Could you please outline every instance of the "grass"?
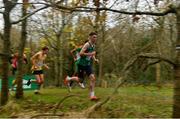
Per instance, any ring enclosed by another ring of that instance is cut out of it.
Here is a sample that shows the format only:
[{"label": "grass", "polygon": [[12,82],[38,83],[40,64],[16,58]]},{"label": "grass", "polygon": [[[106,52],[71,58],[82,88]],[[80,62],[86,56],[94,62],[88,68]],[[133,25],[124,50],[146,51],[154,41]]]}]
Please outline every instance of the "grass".
[{"label": "grass", "polygon": [[[158,117],[159,118],[170,118],[172,114],[172,106],[173,90],[172,86],[166,86],[160,89],[154,86],[129,86],[127,87],[122,87],[118,90],[117,94],[113,96],[111,101],[107,103],[99,110],[95,112],[92,116],[93,117],[108,117],[110,118],[115,117],[119,117],[123,118],[124,117],[129,118],[133,117],[140,118],[147,118],[149,117],[154,118]],[[90,101],[88,97],[88,90],[86,89],[82,90],[84,89],[75,88],[72,93],[68,93],[67,89],[53,88],[47,88],[42,90],[42,95],[34,95],[33,91],[25,91],[24,94],[24,99],[19,100],[15,100],[12,96],[10,100],[14,102],[14,104],[19,104],[13,107],[17,108],[16,107],[20,108],[20,112],[16,109],[7,109],[10,111],[7,111],[1,110],[0,115],[0,117],[9,117],[9,115],[18,115],[18,113],[24,113],[34,111],[40,113],[52,112],[55,105],[56,104],[62,99],[66,96],[70,94],[74,94],[78,96],[71,97],[65,100],[62,105],[58,111],[67,112],[80,112],[95,104],[95,102]],[[96,95],[101,98],[101,101],[103,99],[112,93],[114,89],[112,88],[96,88]],[[14,111],[12,110],[16,110],[16,113]]]}]

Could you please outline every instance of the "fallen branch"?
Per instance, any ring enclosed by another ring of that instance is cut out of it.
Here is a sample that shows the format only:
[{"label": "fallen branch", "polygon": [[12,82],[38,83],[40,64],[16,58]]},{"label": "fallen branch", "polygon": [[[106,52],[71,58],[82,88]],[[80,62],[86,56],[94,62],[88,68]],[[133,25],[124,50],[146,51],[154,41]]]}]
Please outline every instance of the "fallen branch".
[{"label": "fallen branch", "polygon": [[137,57],[144,58],[157,59],[168,63],[174,66],[175,64],[175,62],[170,59],[166,58],[167,57],[162,57],[162,56],[156,53],[141,53],[137,55],[139,56]]},{"label": "fallen branch", "polygon": [[124,68],[123,68],[122,72],[124,72],[130,68],[131,66],[132,68],[132,66],[138,59],[139,58],[144,58],[155,59],[166,62],[174,66],[175,65],[174,61],[171,60],[165,57],[160,56],[158,53],[142,53],[138,54],[133,57],[126,63]]},{"label": "fallen branch", "polygon": [[129,60],[128,61],[125,65],[123,69],[122,68],[121,77],[118,79],[117,84],[118,84],[115,88],[112,94],[105,99],[105,100],[98,102],[92,106],[90,107],[84,112],[87,117],[90,117],[93,113],[95,111],[101,107],[105,104],[112,99],[112,98],[118,91],[119,87],[123,85],[126,81],[128,76],[129,70],[135,63],[138,59],[139,58],[145,58],[156,59],[167,62],[173,65],[175,64],[174,62],[167,58],[163,57],[162,58],[159,54],[155,53],[142,53],[138,54],[133,57]]},{"label": "fallen branch", "polygon": [[85,116],[90,117],[93,112],[98,109],[103,105],[108,102],[111,98],[109,95],[104,101],[98,102],[86,110],[84,111],[84,115],[87,115]]},{"label": "fallen branch", "polygon": [[56,106],[55,106],[53,114],[55,115],[56,114],[56,110],[60,107],[65,100],[71,97],[77,96],[79,95],[67,95],[67,96],[60,100]]},{"label": "fallen branch", "polygon": [[145,65],[142,69],[144,71],[146,71],[148,67],[156,64],[161,62],[161,60],[158,60],[151,62]]},{"label": "fallen branch", "polygon": [[50,116],[56,117],[55,116],[59,117],[64,116],[64,113],[62,112],[59,114],[38,114],[31,117],[31,118],[35,118],[42,117],[40,118],[47,116],[49,117]]}]

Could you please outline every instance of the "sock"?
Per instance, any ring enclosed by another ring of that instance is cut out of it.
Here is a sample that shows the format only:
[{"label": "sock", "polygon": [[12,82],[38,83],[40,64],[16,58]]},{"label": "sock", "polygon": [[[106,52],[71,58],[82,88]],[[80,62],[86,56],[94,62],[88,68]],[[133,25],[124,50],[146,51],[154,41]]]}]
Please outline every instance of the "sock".
[{"label": "sock", "polygon": [[90,95],[91,97],[95,95],[94,91],[90,92]]}]

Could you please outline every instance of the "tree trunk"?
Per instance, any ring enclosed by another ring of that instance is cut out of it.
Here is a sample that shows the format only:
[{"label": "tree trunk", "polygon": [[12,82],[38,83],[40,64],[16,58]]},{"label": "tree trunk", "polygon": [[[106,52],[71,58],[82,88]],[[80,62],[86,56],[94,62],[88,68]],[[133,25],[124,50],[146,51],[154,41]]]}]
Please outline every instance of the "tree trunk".
[{"label": "tree trunk", "polygon": [[56,69],[57,73],[56,76],[57,74],[56,79],[57,83],[56,81],[56,86],[59,87],[60,85],[60,76],[61,78],[60,74],[61,76],[60,71],[61,63],[60,62],[60,58],[59,51],[56,52],[58,52],[57,57],[56,66],[57,64]]},{"label": "tree trunk", "polygon": [[57,67],[61,68],[59,70],[60,75],[59,73],[60,76],[59,77],[60,85],[62,88],[63,84],[63,60],[64,62],[63,57],[63,53],[64,55],[63,50],[63,38],[61,38],[61,45],[60,54],[61,56],[60,57],[59,66]]},{"label": "tree trunk", "polygon": [[4,23],[4,29],[3,44],[3,53],[5,54],[2,58],[2,70],[3,68],[2,75],[2,82],[1,97],[1,105],[5,105],[7,103],[8,99],[8,75],[9,69],[8,64],[9,66],[8,62],[9,63],[8,61],[10,52],[10,36],[11,30],[10,15],[10,9],[8,5],[10,5],[7,3],[9,2],[4,0],[5,10],[4,15],[3,13]]},{"label": "tree trunk", "polygon": [[[176,64],[174,68],[175,69],[175,73],[174,88],[174,97],[173,112],[173,118],[180,118],[180,50],[177,50],[176,59]],[[177,11],[176,18],[177,16],[177,46],[180,46],[180,5],[179,8],[175,11]]]},{"label": "tree trunk", "polygon": [[99,71],[98,76],[99,74],[98,78],[101,83],[101,88],[103,86],[103,82],[107,82],[106,81],[102,81],[103,79],[102,80],[103,70],[103,53],[104,51],[103,50],[104,46],[103,46],[105,39],[105,22],[102,27],[102,40],[100,44],[100,48],[99,57]]},{"label": "tree trunk", "polygon": [[58,77],[57,73],[58,75],[57,66],[57,59],[55,59],[54,62],[54,69],[55,81],[55,85],[56,87],[58,83],[56,82],[58,82],[58,78],[56,77]]},{"label": "tree trunk", "polygon": [[62,78],[61,74],[62,70],[61,67],[62,63],[61,65],[62,62],[61,61],[62,57],[61,59],[63,53],[61,52],[63,52],[62,49],[63,51],[62,44],[62,39],[60,38],[61,36],[61,30],[56,36],[57,43],[56,41],[57,47],[57,59],[56,63],[57,67],[56,70],[57,72],[56,76],[57,74],[56,78],[56,82],[57,80],[56,85],[58,88],[61,84],[61,78]]},{"label": "tree trunk", "polygon": [[[16,97],[17,99],[22,98],[23,98],[23,85],[22,81],[24,80],[22,80],[23,76],[23,57],[24,49],[26,42],[27,35],[26,35],[27,19],[26,19],[22,21],[22,27],[21,34],[21,38],[20,42],[21,41],[19,45],[20,47],[19,46],[19,51],[18,55],[19,53],[18,66],[18,72],[16,80],[17,80],[17,84]],[[24,2],[24,0],[23,1],[24,6],[23,4],[22,9],[22,17],[26,16],[27,13],[25,12],[27,12],[25,3]]]},{"label": "tree trunk", "polygon": [[156,79],[157,87],[161,88],[159,87],[161,87],[161,82],[160,84],[161,80],[161,67],[160,63],[157,63],[156,66]]}]

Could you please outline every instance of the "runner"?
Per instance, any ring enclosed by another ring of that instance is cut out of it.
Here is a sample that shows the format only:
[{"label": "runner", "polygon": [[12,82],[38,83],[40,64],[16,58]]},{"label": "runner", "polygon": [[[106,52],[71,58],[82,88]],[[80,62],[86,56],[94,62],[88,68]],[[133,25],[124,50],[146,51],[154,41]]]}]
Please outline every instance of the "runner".
[{"label": "runner", "polygon": [[[81,46],[78,46],[72,50],[71,51],[72,57],[73,55],[74,63],[74,72],[73,76],[77,76],[78,74],[78,65],[80,58],[80,52],[82,48],[83,45],[79,45]],[[84,89],[85,88],[84,83],[83,84],[84,79],[78,79],[81,81],[79,83],[80,87]],[[73,89],[72,88],[73,81],[70,81],[69,89],[70,88],[69,90]],[[85,43],[87,42],[89,41],[85,41]]]},{"label": "runner", "polygon": [[93,32],[92,31],[89,35],[89,41],[86,43],[85,43],[80,52],[80,56],[81,56],[79,61],[78,68],[78,76],[81,80],[82,79],[84,78],[84,71],[87,74],[90,80],[90,100],[95,100],[99,99],[95,96],[95,90],[94,92],[95,84],[95,76],[92,69],[92,61],[93,59],[98,62],[98,61],[95,57],[96,52],[95,51],[95,45],[97,38],[97,33]]},{"label": "runner", "polygon": [[[13,75],[15,75],[17,70],[18,65],[18,61],[19,57],[18,53],[15,53],[11,55],[10,61],[12,69],[11,68],[12,74]],[[23,63],[26,64],[28,63],[27,58],[25,53],[23,53]],[[14,86],[17,84],[17,80],[15,78],[12,83],[12,86],[10,90],[14,90]]]},{"label": "runner", "polygon": [[[10,61],[12,69],[12,75],[15,75],[17,70],[18,62],[18,57],[19,59],[18,53],[15,53],[11,55]],[[23,53],[23,63],[26,64],[28,63],[27,58],[25,53]]]},{"label": "runner", "polygon": [[43,47],[41,51],[37,52],[36,54],[31,57],[32,64],[32,68],[31,69],[33,74],[35,75],[36,79],[35,81],[30,79],[28,80],[27,85],[30,85],[32,81],[33,82],[36,82],[38,85],[38,89],[34,91],[36,92],[33,93],[37,94],[41,93],[39,92],[43,83],[44,83],[44,79],[43,68],[49,69],[49,68],[44,62],[47,56],[47,54],[49,50],[50,49],[46,46],[44,47]]}]

